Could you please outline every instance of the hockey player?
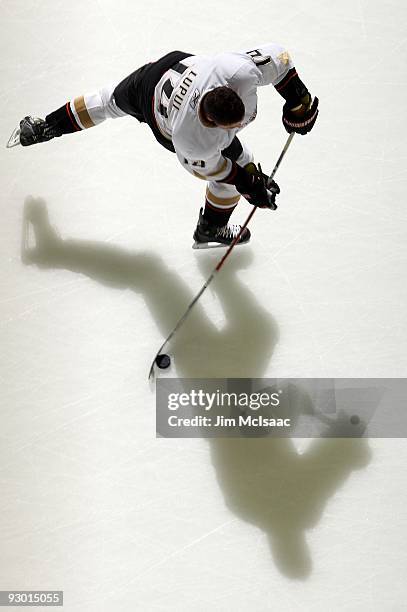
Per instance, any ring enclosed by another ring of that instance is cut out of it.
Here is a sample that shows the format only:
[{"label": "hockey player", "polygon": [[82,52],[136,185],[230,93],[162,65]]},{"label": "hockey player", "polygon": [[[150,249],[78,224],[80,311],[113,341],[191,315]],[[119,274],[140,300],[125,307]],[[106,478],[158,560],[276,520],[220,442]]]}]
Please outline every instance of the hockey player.
[{"label": "hockey player", "polygon": [[[45,120],[29,116],[24,118],[10,139],[9,146],[16,144],[27,146],[95,126],[107,119],[130,115],[148,124],[159,143],[171,152],[175,152],[181,165],[196,177],[207,181],[205,205],[200,212],[198,224],[194,233],[195,247],[202,248],[214,243],[218,246],[230,244],[242,227],[227,223],[242,194],[253,205],[266,208],[275,208],[275,198],[279,191],[279,186],[256,168],[253,155],[236,134],[256,118],[257,110],[257,87],[272,84],[285,101],[282,116],[283,125],[288,132],[308,133],[314,125],[318,114],[318,98],[312,99],[308,90],[299,77],[288,52],[278,44],[268,43],[249,51],[227,52],[212,56],[190,54],[178,51],[169,53],[157,61],[142,66],[117,85],[111,85],[68,101],[65,105],[46,116]],[[249,242],[251,232],[246,228],[239,240],[239,244]]]}]

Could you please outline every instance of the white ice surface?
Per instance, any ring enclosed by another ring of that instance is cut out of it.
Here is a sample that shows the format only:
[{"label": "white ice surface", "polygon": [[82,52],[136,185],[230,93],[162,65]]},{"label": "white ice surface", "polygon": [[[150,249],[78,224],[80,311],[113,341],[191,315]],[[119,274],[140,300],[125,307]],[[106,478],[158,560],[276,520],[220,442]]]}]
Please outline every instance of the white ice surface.
[{"label": "white ice surface", "polygon": [[[191,238],[205,186],[185,172],[174,157],[157,144],[146,126],[126,117],[34,148],[1,149],[1,227],[0,589],[63,589],[68,612],[193,611],[402,611],[406,601],[406,440],[304,442],[251,440],[164,440],[155,438],[155,397],[146,380],[150,360],[193,294],[197,292],[221,252],[194,252]],[[257,211],[252,224],[253,242],[236,253],[186,325],[169,376],[406,377],[406,129],[406,3],[374,0],[256,2],[89,0],[85,2],[3,0],[0,4],[0,131],[4,144],[20,118],[27,114],[44,116],[71,98],[123,77],[140,65],[176,48],[196,53],[248,47],[271,40],[286,44],[306,85],[321,99],[318,126],[306,137],[297,136],[277,176],[282,190],[278,212]],[[280,122],[281,100],[272,87],[261,89],[258,120],[241,134],[264,166],[271,169],[287,136]],[[26,197],[42,200],[41,266],[22,263],[20,249]],[[234,217],[244,219],[250,208],[243,203]]]}]

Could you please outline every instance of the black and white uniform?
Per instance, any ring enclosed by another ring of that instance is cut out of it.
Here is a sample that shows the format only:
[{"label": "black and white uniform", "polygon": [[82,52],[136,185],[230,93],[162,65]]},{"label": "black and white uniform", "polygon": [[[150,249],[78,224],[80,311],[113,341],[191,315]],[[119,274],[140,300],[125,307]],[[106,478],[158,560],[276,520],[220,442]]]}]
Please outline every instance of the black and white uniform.
[{"label": "black and white uniform", "polygon": [[[142,66],[117,85],[112,85],[68,102],[66,106],[66,111],[75,130],[84,129],[100,123],[107,118],[113,118],[130,115],[148,124],[159,142],[169,150],[175,152],[181,165],[189,172],[208,182],[206,197],[213,208],[227,209],[235,206],[241,196],[233,185],[225,183],[232,170],[232,159],[242,166],[254,160],[251,151],[236,138],[237,134],[257,116],[257,87],[272,84],[279,92],[296,73],[290,56],[284,47],[274,43],[267,43],[246,51],[226,52],[211,56],[190,54],[177,51],[172,52],[157,61]],[[245,107],[245,115],[241,128],[227,129],[204,126],[199,118],[200,103],[205,93],[217,87],[230,86],[241,98]]]}]

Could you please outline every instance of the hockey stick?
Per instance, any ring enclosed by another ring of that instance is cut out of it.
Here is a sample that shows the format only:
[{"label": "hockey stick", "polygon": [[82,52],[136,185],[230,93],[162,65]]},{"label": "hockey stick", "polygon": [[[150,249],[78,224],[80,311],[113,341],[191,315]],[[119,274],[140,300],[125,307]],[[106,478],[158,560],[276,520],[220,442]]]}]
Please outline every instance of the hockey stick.
[{"label": "hockey stick", "polygon": [[[158,350],[151,364],[148,379],[150,380],[154,371],[154,366],[158,357],[163,349],[182,325],[186,319],[193,307],[197,302],[211,282],[215,276],[220,270],[253,216],[258,206],[254,206],[241,228],[238,234],[234,239],[223,256],[215,267],[207,280],[198,293],[191,302],[182,316],[178,321],[173,329]],[[291,132],[269,178],[269,181],[273,179],[290,144],[294,136],[295,132]]]}]

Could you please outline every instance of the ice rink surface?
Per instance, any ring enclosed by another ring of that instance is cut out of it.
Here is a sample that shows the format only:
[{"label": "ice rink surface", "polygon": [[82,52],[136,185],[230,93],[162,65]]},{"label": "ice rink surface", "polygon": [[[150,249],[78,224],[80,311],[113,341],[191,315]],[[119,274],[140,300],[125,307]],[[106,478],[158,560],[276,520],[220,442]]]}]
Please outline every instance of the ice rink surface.
[{"label": "ice rink surface", "polygon": [[[185,172],[174,157],[158,145],[147,127],[127,117],[29,149],[1,147],[1,236],[0,589],[64,589],[67,612],[337,611],[402,611],[406,600],[406,440],[165,440],[155,438],[155,396],[146,379],[152,357],[223,251],[197,252],[190,248],[205,185]],[[186,324],[173,350],[173,369],[164,376],[201,377],[406,377],[406,222],[406,4],[395,0],[248,2],[216,2],[97,0],[82,2],[2,0],[0,4],[1,94],[0,127],[4,145],[17,122],[27,113],[43,117],[72,98],[121,79],[139,66],[176,48],[198,54],[257,47],[260,42],[275,41],[286,45],[304,82],[320,99],[320,120],[307,137],[296,136],[277,177],[282,190],[277,213],[259,210],[252,220],[252,243],[236,252]],[[280,120],[282,100],[272,87],[260,89],[258,119],[240,135],[270,171],[287,137]],[[242,202],[233,218],[244,219],[251,208]]]}]

